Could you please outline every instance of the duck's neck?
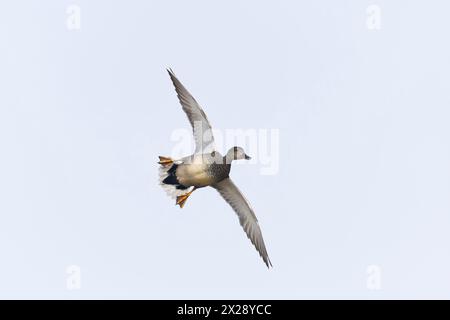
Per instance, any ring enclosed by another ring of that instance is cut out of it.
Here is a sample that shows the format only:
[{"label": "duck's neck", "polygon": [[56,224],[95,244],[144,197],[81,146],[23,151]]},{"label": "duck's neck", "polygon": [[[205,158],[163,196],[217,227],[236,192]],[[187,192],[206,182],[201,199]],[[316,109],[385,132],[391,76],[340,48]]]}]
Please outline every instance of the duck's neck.
[{"label": "duck's neck", "polygon": [[232,158],[230,161],[227,156],[224,156],[223,159],[222,165],[220,165],[221,177],[224,178],[228,177],[231,170],[231,166]]},{"label": "duck's neck", "polygon": [[231,150],[227,152],[226,156],[224,156],[224,160],[223,158],[225,164],[231,165],[231,164],[234,159],[234,151]]},{"label": "duck's neck", "polygon": [[229,157],[228,155],[224,156],[223,157],[223,161],[222,163],[227,165],[231,165],[232,160],[233,162],[233,157]]},{"label": "duck's neck", "polygon": [[224,157],[224,163],[230,165],[231,165],[231,164],[234,159],[234,152],[233,148],[231,149],[230,149]]}]

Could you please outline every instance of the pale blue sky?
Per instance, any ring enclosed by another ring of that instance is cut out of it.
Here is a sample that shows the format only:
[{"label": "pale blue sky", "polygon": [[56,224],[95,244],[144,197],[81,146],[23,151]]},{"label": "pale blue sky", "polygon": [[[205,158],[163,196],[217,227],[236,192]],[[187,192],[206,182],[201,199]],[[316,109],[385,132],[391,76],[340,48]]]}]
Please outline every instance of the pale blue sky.
[{"label": "pale blue sky", "polygon": [[[435,298],[450,298],[450,85],[449,4],[441,1],[260,1],[10,1],[1,5],[0,16],[0,253],[0,298]],[[278,129],[280,133],[280,167],[277,175],[261,175],[259,164],[236,166],[231,175],[256,210],[274,268],[267,270],[241,229],[233,212],[212,188],[196,191],[181,211],[157,184],[157,156],[170,154],[174,144],[169,137],[175,128],[189,128],[164,68],[171,67],[203,106],[216,129],[251,128]],[[375,31],[366,29],[366,7],[376,3],[381,9],[381,30]],[[81,7],[81,30],[66,29],[66,7],[73,3]],[[81,267],[81,289],[66,289],[66,267],[73,264]],[[378,265],[382,271],[380,291],[367,289],[367,266]]]}]

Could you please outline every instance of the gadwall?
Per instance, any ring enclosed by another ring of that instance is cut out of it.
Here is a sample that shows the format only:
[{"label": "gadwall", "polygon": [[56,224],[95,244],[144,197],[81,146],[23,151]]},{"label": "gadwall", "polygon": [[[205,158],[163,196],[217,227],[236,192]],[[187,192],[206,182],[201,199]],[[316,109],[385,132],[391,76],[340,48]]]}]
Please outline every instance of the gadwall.
[{"label": "gadwall", "polygon": [[160,183],[168,195],[176,199],[176,204],[182,208],[193,191],[203,187],[210,186],[216,189],[237,214],[241,225],[268,268],[272,265],[267,252],[257,218],[249,203],[240,191],[229,177],[232,160],[251,159],[241,147],[232,147],[224,157],[215,149],[212,128],[203,110],[193,97],[177,78],[171,69],[167,69],[183,109],[186,114],[193,129],[193,134],[195,142],[195,152],[191,155],[177,160],[167,157],[160,156]]}]

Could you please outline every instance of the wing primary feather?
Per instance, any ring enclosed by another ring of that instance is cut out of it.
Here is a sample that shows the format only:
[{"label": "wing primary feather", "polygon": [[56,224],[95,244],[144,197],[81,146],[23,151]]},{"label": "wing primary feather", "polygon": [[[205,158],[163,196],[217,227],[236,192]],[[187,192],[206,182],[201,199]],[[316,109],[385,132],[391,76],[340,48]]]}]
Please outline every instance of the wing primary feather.
[{"label": "wing primary feather", "polygon": [[211,126],[205,113],[195,99],[183,85],[175,75],[171,68],[167,68],[169,75],[174,86],[180,103],[184,112],[185,112],[192,127],[196,147],[195,149],[195,153],[211,153],[214,149],[214,139]]},{"label": "wing primary feather", "polygon": [[272,267],[272,264],[269,258],[258,221],[249,203],[230,178],[226,178],[213,186],[233,209],[238,216],[240,223],[246,234],[256,249],[268,268]]}]

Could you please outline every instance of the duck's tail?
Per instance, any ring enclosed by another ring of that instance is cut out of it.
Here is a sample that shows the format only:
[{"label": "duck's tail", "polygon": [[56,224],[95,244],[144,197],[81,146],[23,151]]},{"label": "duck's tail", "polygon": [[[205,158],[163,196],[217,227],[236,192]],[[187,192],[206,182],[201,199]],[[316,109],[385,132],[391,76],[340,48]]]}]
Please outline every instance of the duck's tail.
[{"label": "duck's tail", "polygon": [[176,175],[176,170],[178,166],[171,158],[159,156],[160,160],[158,163],[161,164],[159,171],[159,180],[160,184],[169,196],[175,199],[179,196],[183,195],[187,193],[189,188],[180,184]]}]

